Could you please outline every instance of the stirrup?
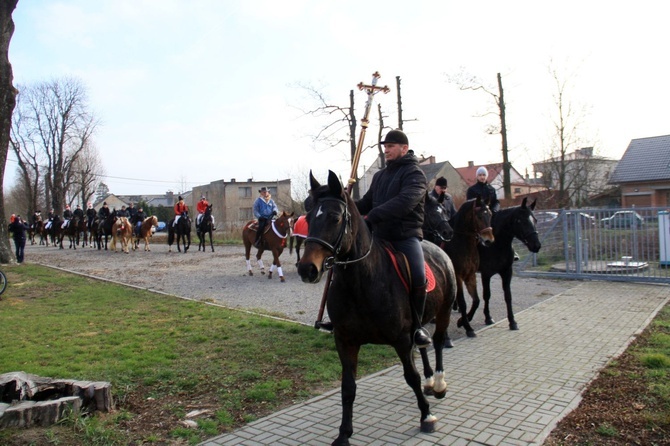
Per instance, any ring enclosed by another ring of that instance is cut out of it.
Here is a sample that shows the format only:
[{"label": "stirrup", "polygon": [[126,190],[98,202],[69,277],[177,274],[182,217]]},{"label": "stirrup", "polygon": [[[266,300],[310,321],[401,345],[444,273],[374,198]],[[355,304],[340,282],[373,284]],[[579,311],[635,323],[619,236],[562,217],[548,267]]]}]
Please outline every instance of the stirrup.
[{"label": "stirrup", "polygon": [[413,341],[416,346],[420,348],[424,348],[429,346],[432,344],[432,340],[426,330],[422,328],[420,328],[414,331]]},{"label": "stirrup", "polygon": [[333,333],[333,326],[332,322],[315,321],[314,328],[323,330],[329,332]]}]

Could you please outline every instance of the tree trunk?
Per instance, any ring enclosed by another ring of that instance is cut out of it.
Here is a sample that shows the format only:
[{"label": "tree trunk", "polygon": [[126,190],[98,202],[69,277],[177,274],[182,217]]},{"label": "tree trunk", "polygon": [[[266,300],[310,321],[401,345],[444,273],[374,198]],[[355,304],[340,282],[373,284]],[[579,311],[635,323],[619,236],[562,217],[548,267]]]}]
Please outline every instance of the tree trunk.
[{"label": "tree trunk", "polygon": [[13,71],[8,55],[9,47],[15,26],[12,18],[12,14],[19,0],[5,0],[0,3],[0,263],[7,263],[15,261],[9,242],[4,205],[4,173],[8,155],[12,116],[16,102],[17,92],[13,85]]},{"label": "tree trunk", "polygon": [[504,96],[501,77],[500,73],[497,73],[497,78],[499,90],[499,104],[501,128],[503,163],[503,180],[504,198],[509,199],[513,198],[511,192],[511,179],[510,166],[508,152],[508,146],[506,124],[506,109],[504,100]]}]

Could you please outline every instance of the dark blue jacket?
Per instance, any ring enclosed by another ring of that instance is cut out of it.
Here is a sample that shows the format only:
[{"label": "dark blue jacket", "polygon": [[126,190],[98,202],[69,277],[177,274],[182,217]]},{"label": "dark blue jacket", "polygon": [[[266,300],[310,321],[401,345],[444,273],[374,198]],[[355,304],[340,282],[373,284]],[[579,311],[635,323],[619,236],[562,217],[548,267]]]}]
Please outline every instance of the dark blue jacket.
[{"label": "dark blue jacket", "polygon": [[424,219],[424,204],[427,182],[424,174],[419,165],[418,160],[410,150],[404,157],[387,163],[387,167],[377,172],[373,177],[370,187],[363,197],[355,203],[360,213],[367,216],[367,220],[371,224],[376,235],[383,239],[390,240],[401,240],[413,237],[423,238],[422,226]]},{"label": "dark blue jacket", "polygon": [[8,225],[8,232],[12,232],[14,240],[26,240],[26,231],[28,228],[27,223],[21,221],[17,218],[14,222]]}]

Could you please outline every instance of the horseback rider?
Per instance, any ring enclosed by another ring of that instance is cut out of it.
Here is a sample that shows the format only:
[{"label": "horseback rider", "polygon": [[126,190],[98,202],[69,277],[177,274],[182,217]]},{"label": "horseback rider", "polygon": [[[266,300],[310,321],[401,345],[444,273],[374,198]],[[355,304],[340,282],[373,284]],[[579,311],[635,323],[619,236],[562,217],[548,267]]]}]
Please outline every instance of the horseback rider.
[{"label": "horseback rider", "polygon": [[184,201],[182,196],[178,196],[178,202],[174,205],[175,219],[174,217],[173,227],[176,227],[178,222],[180,218],[183,214],[188,212],[188,208]]},{"label": "horseback rider", "polygon": [[202,195],[196,206],[197,215],[196,220],[196,226],[199,226],[203,216],[206,211],[209,204],[204,195]]},{"label": "horseback rider", "polygon": [[126,209],[128,216],[129,220],[133,219],[133,218],[136,214],[138,211],[138,209],[134,207],[134,206],[133,202],[130,202],[127,209]]},{"label": "horseback rider", "polygon": [[135,230],[136,235],[139,236],[142,234],[140,232],[142,223],[146,217],[146,214],[144,213],[142,208],[139,208],[134,214],[134,215],[130,217],[130,222],[133,226]]},{"label": "horseback rider", "polygon": [[437,179],[434,187],[430,194],[432,196],[439,202],[439,200],[443,195],[443,199],[440,205],[444,211],[448,221],[452,218],[457,212],[451,194],[447,193],[447,179],[442,176]]},{"label": "horseback rider", "polygon": [[111,214],[111,212],[108,206],[107,202],[103,202],[103,206],[99,209],[98,214],[99,218],[103,221],[107,219]]},{"label": "horseback rider", "polygon": [[422,228],[424,216],[424,202],[427,186],[425,175],[419,166],[419,160],[409,148],[408,137],[401,130],[390,130],[380,144],[384,146],[384,153],[387,167],[375,173],[369,189],[361,199],[356,202],[356,206],[374,232],[375,236],[387,241],[396,249],[406,256],[410,269],[412,286],[409,297],[412,319],[414,344],[419,347],[426,347],[432,343],[429,333],[422,326],[422,320],[426,298],[426,277],[423,252],[421,242],[423,235]]},{"label": "horseback rider", "polygon": [[47,221],[45,224],[44,228],[48,231],[51,227],[53,223],[54,217],[56,216],[54,208],[51,208],[49,212],[47,217]]},{"label": "horseback rider", "polygon": [[69,205],[65,205],[65,210],[63,214],[63,218],[64,220],[61,226],[62,230],[63,229],[67,228],[73,216],[73,212],[71,210]]},{"label": "horseback rider", "polygon": [[88,202],[87,207],[87,209],[85,213],[87,220],[87,229],[90,230],[93,222],[97,214],[91,202]]},{"label": "horseback rider", "polygon": [[[477,169],[476,174],[477,182],[467,189],[466,198],[468,200],[473,199],[480,196],[483,201],[488,204],[493,218],[493,214],[500,210],[500,204],[495,189],[488,182],[487,184],[488,170],[483,166],[481,166]],[[514,261],[518,261],[520,257],[516,251],[514,251]]]},{"label": "horseback rider", "polygon": [[84,217],[84,212],[83,210],[79,204],[78,205],[77,203],[76,208],[73,212],[73,217],[76,217],[80,220],[78,221],[82,221]]},{"label": "horseback rider", "polygon": [[259,191],[260,196],[255,201],[253,205],[253,212],[258,222],[258,226],[254,243],[255,248],[259,248],[261,239],[268,221],[273,217],[278,215],[278,209],[274,201],[272,200],[271,195],[267,187],[262,187]]},{"label": "horseback rider", "polygon": [[120,217],[124,217],[129,218],[129,213],[125,205],[122,205],[121,210],[117,212],[117,216]]},{"label": "horseback rider", "polygon": [[476,198],[478,195],[488,205],[492,213],[494,213],[500,210],[500,204],[495,189],[488,182],[487,184],[488,171],[484,166],[480,166],[476,172],[476,183],[471,186],[467,189],[466,198],[468,200]]},{"label": "horseback rider", "polygon": [[32,219],[31,228],[35,228],[37,227],[37,223],[42,220],[41,213],[41,211],[40,210],[36,210],[32,216]]}]

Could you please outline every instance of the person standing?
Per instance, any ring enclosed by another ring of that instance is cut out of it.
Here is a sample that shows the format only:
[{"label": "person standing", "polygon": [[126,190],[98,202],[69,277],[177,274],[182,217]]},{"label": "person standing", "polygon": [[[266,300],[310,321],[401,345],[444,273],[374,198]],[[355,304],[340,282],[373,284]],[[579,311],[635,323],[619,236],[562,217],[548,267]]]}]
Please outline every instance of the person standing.
[{"label": "person standing", "polygon": [[26,222],[22,219],[20,215],[17,215],[12,223],[8,227],[8,231],[12,233],[14,241],[15,247],[15,252],[16,258],[18,263],[23,263],[24,257],[24,252],[26,241],[26,233],[28,226]]},{"label": "person standing", "polygon": [[448,220],[450,220],[457,212],[454,204],[452,196],[447,192],[447,179],[442,176],[437,179],[434,187],[430,194],[432,196],[438,201],[443,195],[442,201],[440,204],[443,209]]},{"label": "person standing", "polygon": [[259,191],[260,196],[255,201],[253,205],[253,211],[254,215],[258,221],[258,226],[254,246],[258,248],[268,220],[272,219],[272,217],[278,215],[278,209],[274,201],[272,200],[271,195],[267,187],[262,187]]},{"label": "person standing", "polygon": [[182,196],[178,196],[178,202],[174,205],[175,219],[174,217],[173,227],[176,227],[178,222],[180,218],[183,214],[188,212],[188,208],[184,201]]},{"label": "person standing", "polygon": [[425,175],[419,166],[419,160],[409,148],[408,137],[401,130],[390,130],[380,144],[384,146],[386,167],[374,174],[369,190],[355,203],[376,236],[391,243],[395,249],[405,254],[410,267],[412,286],[409,297],[413,326],[413,342],[418,347],[426,347],[432,343],[430,336],[421,324],[426,300],[426,279],[423,250],[421,246],[423,235],[422,228],[424,217],[424,203],[427,186]]},{"label": "person standing", "polygon": [[497,212],[500,208],[500,204],[495,189],[488,182],[487,184],[488,170],[482,166],[476,170],[476,183],[471,186],[467,189],[466,200],[475,199],[478,195],[488,205],[492,213]]}]

